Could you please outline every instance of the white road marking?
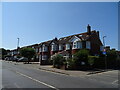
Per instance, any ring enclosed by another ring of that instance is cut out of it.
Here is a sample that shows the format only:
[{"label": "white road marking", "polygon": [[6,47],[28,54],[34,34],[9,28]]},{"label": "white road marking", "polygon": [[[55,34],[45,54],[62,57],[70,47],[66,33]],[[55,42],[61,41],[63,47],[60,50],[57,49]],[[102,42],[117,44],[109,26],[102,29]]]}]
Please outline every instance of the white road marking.
[{"label": "white road marking", "polygon": [[119,81],[117,80],[116,80],[111,83],[114,84]]},{"label": "white road marking", "polygon": [[20,88],[15,82],[14,85],[18,88]]},{"label": "white road marking", "polygon": [[58,89],[57,88],[53,86],[40,81],[31,77],[21,73],[17,71],[16,72],[16,73],[28,78],[32,80],[42,84],[48,87],[52,88],[56,90],[60,90]]}]

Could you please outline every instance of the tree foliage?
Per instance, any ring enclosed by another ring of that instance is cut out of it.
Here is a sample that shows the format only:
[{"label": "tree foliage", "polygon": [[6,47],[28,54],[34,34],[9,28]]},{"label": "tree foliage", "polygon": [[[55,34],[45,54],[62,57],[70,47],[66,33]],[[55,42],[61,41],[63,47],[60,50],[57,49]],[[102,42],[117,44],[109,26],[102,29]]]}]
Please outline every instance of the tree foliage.
[{"label": "tree foliage", "polygon": [[5,55],[7,55],[7,50],[3,48],[0,48],[0,51],[2,59],[4,59]]},{"label": "tree foliage", "polygon": [[31,57],[32,59],[35,54],[35,50],[32,48],[22,48],[20,51],[20,55],[24,57],[28,58],[28,64],[29,62],[31,59]]}]

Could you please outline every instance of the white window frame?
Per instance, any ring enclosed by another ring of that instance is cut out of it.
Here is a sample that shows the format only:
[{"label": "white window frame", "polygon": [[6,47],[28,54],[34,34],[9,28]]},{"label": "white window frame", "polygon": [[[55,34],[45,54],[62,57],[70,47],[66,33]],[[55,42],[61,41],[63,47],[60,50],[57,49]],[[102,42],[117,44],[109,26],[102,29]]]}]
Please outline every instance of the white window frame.
[{"label": "white window frame", "polygon": [[57,44],[52,44],[51,47],[51,51],[57,51]]},{"label": "white window frame", "polygon": [[82,48],[82,42],[78,41],[77,44],[77,48],[80,49]]},{"label": "white window frame", "polygon": [[70,48],[70,44],[66,44],[66,50],[69,50]]},{"label": "white window frame", "polygon": [[77,41],[73,42],[73,49],[77,49],[77,42],[75,42]]},{"label": "white window frame", "polygon": [[60,44],[59,46],[59,50],[63,50],[63,45]]},{"label": "white window frame", "polygon": [[74,42],[73,43],[73,49],[81,49],[82,47],[82,42],[80,41],[76,41]]},{"label": "white window frame", "polygon": [[40,47],[39,50],[39,52],[42,52],[42,47]]},{"label": "white window frame", "polygon": [[45,45],[43,45],[42,51],[45,52],[49,51],[48,50],[48,47]]}]

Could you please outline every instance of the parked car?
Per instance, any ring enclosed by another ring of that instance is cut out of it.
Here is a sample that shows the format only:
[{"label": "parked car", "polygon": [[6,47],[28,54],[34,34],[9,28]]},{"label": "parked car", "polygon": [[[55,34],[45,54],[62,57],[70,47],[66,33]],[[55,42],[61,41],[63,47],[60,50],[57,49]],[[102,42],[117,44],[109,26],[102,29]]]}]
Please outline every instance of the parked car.
[{"label": "parked car", "polygon": [[12,61],[18,61],[19,58],[13,58]]},{"label": "parked car", "polygon": [[13,57],[6,57],[5,60],[8,61],[12,61],[13,59]]},{"label": "parked car", "polygon": [[27,62],[28,60],[28,58],[22,57],[18,59],[17,62]]},{"label": "parked car", "polygon": [[5,60],[8,61],[9,61],[9,58],[11,57],[5,57]]}]

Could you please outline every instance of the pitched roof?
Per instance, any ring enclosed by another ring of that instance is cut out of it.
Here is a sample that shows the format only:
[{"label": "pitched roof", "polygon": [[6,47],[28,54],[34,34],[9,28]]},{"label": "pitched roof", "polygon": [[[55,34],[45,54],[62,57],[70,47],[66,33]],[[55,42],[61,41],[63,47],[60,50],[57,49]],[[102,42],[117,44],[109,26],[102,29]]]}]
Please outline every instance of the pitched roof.
[{"label": "pitched roof", "polygon": [[[84,33],[76,34],[65,37],[63,37],[59,39],[59,43],[63,44],[64,43],[69,43],[69,40],[74,36],[76,36],[82,40],[88,40],[90,36],[90,34],[89,36],[87,32]],[[91,33],[95,32],[96,31],[91,31]]]},{"label": "pitched roof", "polygon": [[43,42],[38,45],[40,46],[44,44],[45,45],[49,45],[50,44],[52,40],[48,40],[48,41]]}]

